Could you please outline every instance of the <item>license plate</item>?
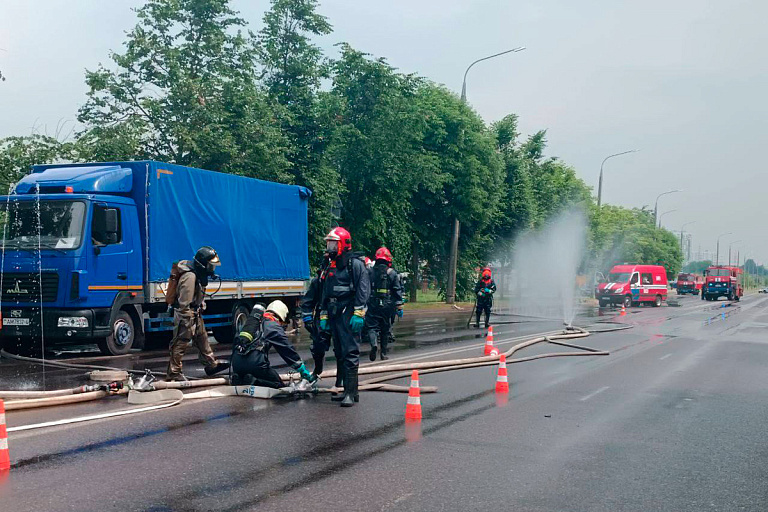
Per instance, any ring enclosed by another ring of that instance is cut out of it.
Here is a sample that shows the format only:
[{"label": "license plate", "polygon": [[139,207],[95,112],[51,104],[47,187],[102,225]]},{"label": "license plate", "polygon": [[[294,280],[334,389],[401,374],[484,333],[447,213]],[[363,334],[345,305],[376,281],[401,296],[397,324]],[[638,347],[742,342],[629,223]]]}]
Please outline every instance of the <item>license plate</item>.
[{"label": "license plate", "polygon": [[3,318],[3,326],[30,326],[30,318]]}]

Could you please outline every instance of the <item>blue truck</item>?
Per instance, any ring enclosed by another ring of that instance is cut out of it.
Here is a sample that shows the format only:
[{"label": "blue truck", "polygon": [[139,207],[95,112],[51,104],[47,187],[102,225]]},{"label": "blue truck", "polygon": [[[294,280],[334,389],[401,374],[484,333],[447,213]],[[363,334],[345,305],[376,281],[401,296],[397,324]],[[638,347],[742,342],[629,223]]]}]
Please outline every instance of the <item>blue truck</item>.
[{"label": "blue truck", "polygon": [[41,344],[77,344],[96,343],[104,354],[118,355],[143,346],[151,339],[168,341],[172,334],[172,319],[165,300],[165,291],[173,262],[192,258],[198,246],[211,245],[221,258],[220,279],[209,282],[204,319],[218,342],[230,342],[243,324],[254,302],[281,298],[294,309],[309,279],[307,205],[311,193],[307,188],[153,161],[39,165],[17,183],[10,195],[0,197],[3,231],[0,282],[0,338],[6,346],[12,343],[27,351]]}]

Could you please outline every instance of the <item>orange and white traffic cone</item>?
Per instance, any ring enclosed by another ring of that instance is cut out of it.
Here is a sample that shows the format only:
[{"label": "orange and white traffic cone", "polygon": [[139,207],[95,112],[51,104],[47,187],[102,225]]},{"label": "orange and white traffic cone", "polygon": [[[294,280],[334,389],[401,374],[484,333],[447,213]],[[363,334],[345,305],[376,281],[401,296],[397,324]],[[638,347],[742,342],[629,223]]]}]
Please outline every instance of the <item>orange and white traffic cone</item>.
[{"label": "orange and white traffic cone", "polygon": [[491,352],[494,347],[493,326],[489,326],[487,335],[486,342],[484,349],[484,356],[491,355]]},{"label": "orange and white traffic cone", "polygon": [[625,316],[626,314],[626,310],[624,305],[622,304],[620,315],[621,316]]},{"label": "orange and white traffic cone", "polygon": [[508,377],[507,373],[506,358],[505,353],[500,355],[499,363],[498,372],[495,389],[496,393],[508,393],[509,391]]},{"label": "orange and white traffic cone", "polygon": [[6,427],[5,412],[4,404],[3,400],[0,400],[0,473],[10,470],[11,466],[8,445],[8,439]]},{"label": "orange and white traffic cone", "polygon": [[405,412],[405,420],[422,420],[422,414],[420,398],[420,390],[418,370],[413,370]]}]

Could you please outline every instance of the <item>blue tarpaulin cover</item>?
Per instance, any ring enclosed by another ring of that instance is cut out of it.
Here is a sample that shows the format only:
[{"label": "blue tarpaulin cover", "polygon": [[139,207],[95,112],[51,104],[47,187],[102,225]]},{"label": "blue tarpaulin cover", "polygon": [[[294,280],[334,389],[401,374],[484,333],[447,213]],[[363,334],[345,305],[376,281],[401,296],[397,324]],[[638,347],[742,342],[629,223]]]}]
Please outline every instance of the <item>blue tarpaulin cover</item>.
[{"label": "blue tarpaulin cover", "polygon": [[285,185],[233,175],[153,162],[155,170],[151,173],[149,191],[149,281],[167,281],[172,262],[183,259],[191,259],[199,246],[210,245],[218,252],[222,263],[217,272],[225,280],[292,280],[307,279],[310,273],[308,261],[307,190],[299,186]]}]

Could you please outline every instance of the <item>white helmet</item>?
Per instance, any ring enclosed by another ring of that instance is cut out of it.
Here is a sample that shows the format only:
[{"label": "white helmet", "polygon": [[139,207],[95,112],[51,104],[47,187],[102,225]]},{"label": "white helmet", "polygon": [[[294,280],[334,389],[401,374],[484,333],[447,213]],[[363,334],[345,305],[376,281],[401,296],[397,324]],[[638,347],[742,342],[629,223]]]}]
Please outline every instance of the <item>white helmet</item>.
[{"label": "white helmet", "polygon": [[287,306],[283,302],[279,300],[275,300],[268,305],[266,310],[274,314],[283,322],[287,322],[289,311]]}]

